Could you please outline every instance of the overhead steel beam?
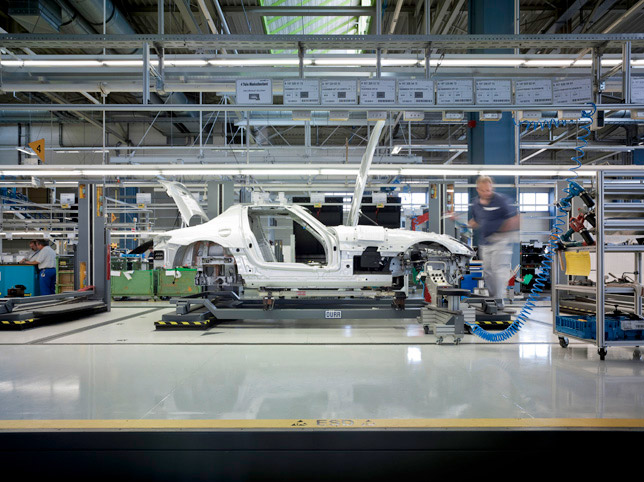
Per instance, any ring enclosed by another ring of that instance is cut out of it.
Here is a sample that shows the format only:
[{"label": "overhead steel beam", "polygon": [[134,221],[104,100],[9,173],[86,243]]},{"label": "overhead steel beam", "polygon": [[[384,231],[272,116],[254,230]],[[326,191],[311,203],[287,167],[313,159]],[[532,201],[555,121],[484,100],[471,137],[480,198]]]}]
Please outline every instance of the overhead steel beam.
[{"label": "overhead steel beam", "polygon": [[[522,48],[555,48],[565,44],[567,48],[590,48],[614,45],[620,48],[623,42],[631,40],[633,47],[644,47],[644,34],[639,33],[617,34],[601,33],[603,34],[569,34],[535,35],[494,34],[466,35],[236,35],[199,35],[160,35],[156,34],[140,35],[77,35],[31,34],[0,34],[0,47],[11,48],[41,48],[65,50],[72,48],[86,48],[89,43],[99,48],[140,48],[145,42],[169,48],[193,51],[204,49],[220,49],[259,50],[284,49],[297,50],[300,44],[307,50],[361,49],[368,50],[379,48],[391,50],[415,50],[424,51],[430,42],[432,47],[447,51],[462,50],[472,50]],[[628,12],[634,13],[644,4],[642,0]]]},{"label": "overhead steel beam", "polygon": [[[644,6],[644,0],[640,0],[630,8],[617,19],[610,24],[607,28],[602,31],[602,35],[609,37],[612,31],[618,27],[622,23],[628,19],[636,13],[640,12]],[[578,59],[582,57],[592,50],[592,48],[602,47],[602,45],[597,45],[592,47],[588,47],[581,51],[578,56]],[[629,41],[626,38],[624,41],[625,42]]]},{"label": "overhead steel beam", "polygon": [[[100,112],[104,111],[125,112],[143,111],[152,112],[184,112],[245,111],[310,111],[312,106],[296,106],[280,104],[268,105],[244,104],[106,104],[99,105],[89,104],[26,104],[0,104],[0,111],[22,111],[26,110],[43,111],[91,111]],[[525,110],[526,106],[517,104],[501,105],[491,105],[471,104],[469,105],[435,105],[411,108],[413,110],[421,110],[427,112],[457,111],[478,112],[482,110],[509,111]],[[350,112],[385,111],[410,111],[410,106],[401,104],[393,104],[385,106],[371,108],[364,105],[343,105],[341,110]],[[579,111],[586,106],[575,104],[558,104],[554,105],[531,105],[529,110],[555,111],[553,110]],[[634,109],[644,109],[644,104],[619,104],[619,109],[625,110]],[[337,106],[331,105],[316,105],[314,110],[323,111],[338,110]],[[597,110],[615,110],[617,104],[597,104]]]},{"label": "overhead steel beam", "polygon": [[182,18],[187,26],[191,33],[196,34],[201,34],[202,32],[200,27],[195,17],[187,0],[174,0],[178,8]]},{"label": "overhead steel beam", "polygon": [[[373,16],[376,12],[376,7],[372,6],[336,6],[330,5],[328,6],[231,6],[225,6],[221,9],[226,13],[244,14],[259,16],[295,16],[299,17],[314,16]],[[407,10],[411,11],[413,9],[409,8]]]},{"label": "overhead steel beam", "polygon": [[[103,123],[96,121],[88,116],[78,111],[71,109],[69,109],[70,112],[78,117],[100,129],[104,129],[117,139],[128,145],[132,142],[112,129],[108,127],[104,127]],[[66,100],[53,93],[43,93],[54,101],[60,104],[65,104]]]},{"label": "overhead steel beam", "polygon": [[586,4],[588,0],[575,0],[563,14],[556,20],[554,22],[546,32],[543,33],[547,34],[551,34],[556,33],[556,31],[560,29],[561,25],[571,20],[574,15],[580,12],[581,8]]}]

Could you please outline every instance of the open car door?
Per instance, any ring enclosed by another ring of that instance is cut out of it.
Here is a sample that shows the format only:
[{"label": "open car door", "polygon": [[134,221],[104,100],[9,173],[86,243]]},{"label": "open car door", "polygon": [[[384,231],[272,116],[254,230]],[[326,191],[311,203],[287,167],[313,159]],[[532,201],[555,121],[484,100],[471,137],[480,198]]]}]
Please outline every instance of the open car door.
[{"label": "open car door", "polygon": [[161,180],[159,181],[164,187],[168,195],[175,201],[184,223],[188,226],[194,226],[209,221],[209,218],[188,189],[182,184],[178,182]]}]

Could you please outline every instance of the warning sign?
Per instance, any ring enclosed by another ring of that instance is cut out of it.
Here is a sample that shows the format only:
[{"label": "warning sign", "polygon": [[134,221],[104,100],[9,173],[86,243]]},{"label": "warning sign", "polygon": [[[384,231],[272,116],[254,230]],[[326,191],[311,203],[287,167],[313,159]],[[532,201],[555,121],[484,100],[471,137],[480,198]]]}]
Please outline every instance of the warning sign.
[{"label": "warning sign", "polygon": [[37,155],[44,164],[45,162],[45,138],[29,143],[28,145]]}]

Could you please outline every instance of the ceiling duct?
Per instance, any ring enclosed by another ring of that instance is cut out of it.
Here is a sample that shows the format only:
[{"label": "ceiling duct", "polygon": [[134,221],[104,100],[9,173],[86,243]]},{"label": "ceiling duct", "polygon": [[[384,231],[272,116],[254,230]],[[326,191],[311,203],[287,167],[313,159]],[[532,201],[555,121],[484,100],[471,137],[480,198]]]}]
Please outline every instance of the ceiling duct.
[{"label": "ceiling duct", "polygon": [[61,9],[59,5],[52,0],[13,0],[9,2],[8,14],[12,18],[30,33],[59,33],[62,21],[61,16]]}]

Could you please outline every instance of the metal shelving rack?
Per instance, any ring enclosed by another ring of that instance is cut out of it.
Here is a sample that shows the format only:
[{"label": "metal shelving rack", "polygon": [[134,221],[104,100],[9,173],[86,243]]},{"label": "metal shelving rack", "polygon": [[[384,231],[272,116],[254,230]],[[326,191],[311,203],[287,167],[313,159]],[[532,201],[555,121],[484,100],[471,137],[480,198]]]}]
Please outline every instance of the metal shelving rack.
[{"label": "metal shelving rack", "polygon": [[[633,298],[633,312],[642,317],[642,258],[644,251],[644,244],[607,244],[606,236],[618,234],[636,237],[644,237],[644,170],[633,169],[632,171],[619,171],[601,170],[597,171],[595,207],[596,221],[596,244],[592,246],[585,246],[566,248],[572,251],[588,251],[595,254],[597,283],[593,286],[582,286],[570,285],[562,279],[562,273],[557,269],[553,269],[552,298],[553,324],[553,332],[558,335],[562,346],[567,346],[567,339],[570,335],[557,331],[556,319],[559,314],[560,298],[561,292],[575,292],[595,297],[595,309],[596,329],[595,338],[587,338],[571,337],[587,342],[596,344],[601,360],[605,358],[608,346],[630,346],[637,347],[644,344],[644,339],[614,340],[606,339],[605,321],[606,309],[606,294],[627,296]],[[606,266],[606,253],[620,253],[633,255],[635,276],[634,283],[605,284]]]}]

